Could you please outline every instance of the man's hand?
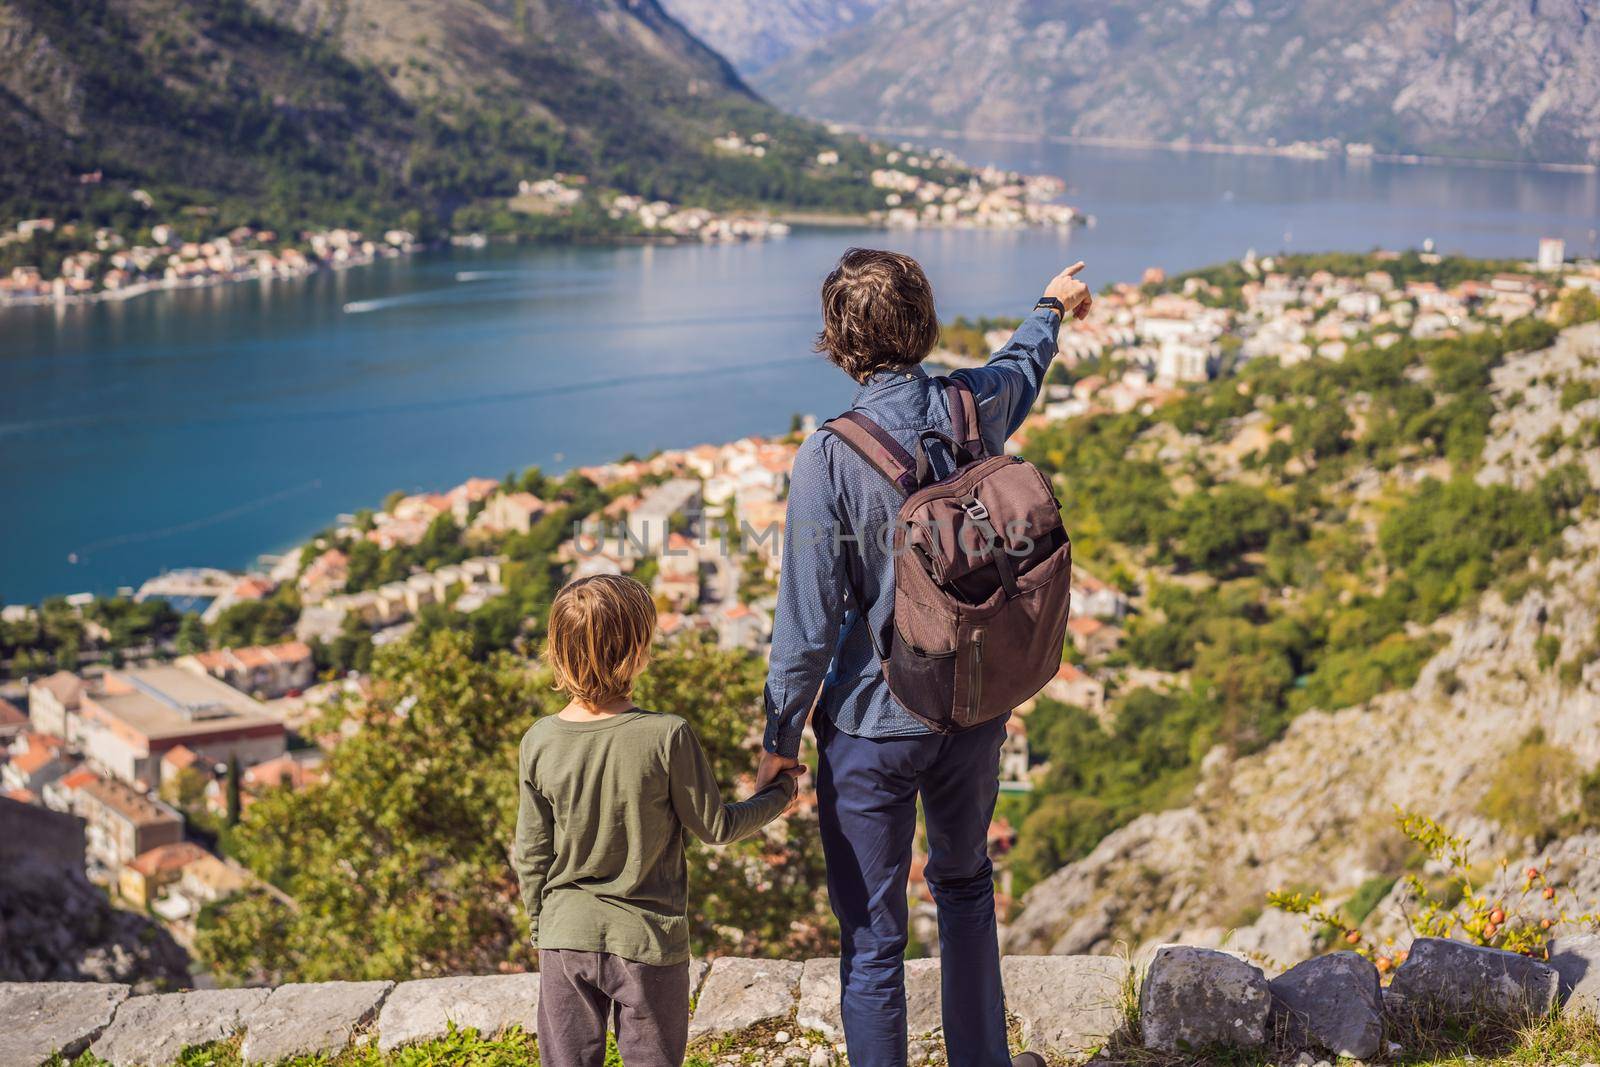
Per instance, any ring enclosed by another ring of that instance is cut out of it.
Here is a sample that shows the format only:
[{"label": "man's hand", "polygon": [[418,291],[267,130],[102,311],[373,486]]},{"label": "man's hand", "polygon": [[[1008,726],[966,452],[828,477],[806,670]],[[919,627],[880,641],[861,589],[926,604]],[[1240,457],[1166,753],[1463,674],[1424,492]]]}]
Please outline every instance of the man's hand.
[{"label": "man's hand", "polygon": [[1092,296],[1086,284],[1078,280],[1076,276],[1085,266],[1084,261],[1079,261],[1064,270],[1053,279],[1047,287],[1044,295],[1061,301],[1065,309],[1064,317],[1069,315],[1081,320],[1086,318],[1092,306]]},{"label": "man's hand", "polygon": [[754,790],[759,793],[786,771],[793,772],[792,776],[798,777],[805,772],[798,760],[764,752],[759,763]]}]

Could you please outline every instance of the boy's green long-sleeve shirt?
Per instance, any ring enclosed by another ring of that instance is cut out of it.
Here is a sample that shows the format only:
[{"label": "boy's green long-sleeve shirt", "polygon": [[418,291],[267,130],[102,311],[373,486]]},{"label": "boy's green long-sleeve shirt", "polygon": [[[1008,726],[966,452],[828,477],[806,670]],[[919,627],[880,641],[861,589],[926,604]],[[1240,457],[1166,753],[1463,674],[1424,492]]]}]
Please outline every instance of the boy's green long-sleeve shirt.
[{"label": "boy's green long-sleeve shirt", "polygon": [[686,831],[711,844],[726,844],[749,836],[783,812],[797,786],[787,774],[747,801],[725,804],[706,754],[688,724],[677,716],[635,710],[594,722],[573,722],[552,715],[539,720],[523,735],[519,759],[519,807],[513,861],[538,948],[604,952],[651,965],[671,965],[688,960]]}]

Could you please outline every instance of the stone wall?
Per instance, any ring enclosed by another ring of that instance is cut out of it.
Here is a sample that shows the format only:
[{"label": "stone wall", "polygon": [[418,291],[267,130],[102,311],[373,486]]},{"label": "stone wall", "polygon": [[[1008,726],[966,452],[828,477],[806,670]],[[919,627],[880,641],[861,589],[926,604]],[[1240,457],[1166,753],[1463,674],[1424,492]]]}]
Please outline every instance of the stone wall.
[{"label": "stone wall", "polygon": [[[1419,939],[1386,990],[1370,961],[1344,951],[1307,961],[1272,979],[1239,956],[1203,948],[1164,945],[1142,966],[1138,983],[1129,962],[1106,956],[1008,956],[1002,963],[1009,1008],[1027,1045],[1065,1063],[1113,1040],[1137,1041],[1155,1053],[1217,1048],[1302,1048],[1366,1059],[1382,1048],[1385,1017],[1400,1012],[1543,1013],[1565,1004],[1565,1010],[1600,1011],[1600,934],[1557,941],[1548,963],[1452,941]],[[352,1042],[375,1041],[383,1051],[445,1035],[452,1024],[490,1036],[514,1026],[536,1032],[537,973],[392,982],[338,982],[136,996],[124,985],[81,983],[0,983],[0,1067],[38,1067],[58,1051],[72,1056],[87,1049],[118,1067],[165,1067],[185,1048],[240,1035],[246,1064],[269,1064],[295,1056],[336,1052]],[[726,958],[692,965],[693,1042],[740,1035],[773,1047],[773,1062],[796,1060],[818,1067],[834,1063],[840,1033],[837,960],[779,961]],[[907,966],[908,1017],[913,1039],[930,1038],[939,1026],[940,968],[938,960],[917,960]],[[1138,1033],[1130,1032],[1136,1004]]]}]

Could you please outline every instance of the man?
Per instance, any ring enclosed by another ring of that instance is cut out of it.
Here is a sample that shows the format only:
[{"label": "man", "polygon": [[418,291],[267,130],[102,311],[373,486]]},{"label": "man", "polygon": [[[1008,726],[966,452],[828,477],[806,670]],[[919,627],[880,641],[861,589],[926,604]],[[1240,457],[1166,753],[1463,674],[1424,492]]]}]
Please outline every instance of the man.
[{"label": "man", "polygon": [[[832,433],[819,431],[800,447],[792,474],[777,615],[765,699],[767,722],[758,788],[797,763],[803,729],[813,709],[820,752],[817,786],[831,905],[842,927],[842,1013],[851,1067],[903,1067],[908,1053],[903,959],[908,937],[908,882],[920,795],[927,824],[929,859],[924,873],[937,905],[942,961],[944,1034],[951,1067],[1008,1067],[1008,1050],[987,832],[996,800],[1005,719],[956,735],[935,735],[891,697],[876,650],[887,648],[893,610],[893,557],[883,532],[895,522],[901,498],[892,485]],[[922,430],[954,435],[945,395],[920,365],[937,343],[939,328],[931,286],[915,260],[890,252],[849,249],[823,284],[823,328],[816,347],[861,385],[852,403],[914,454]],[[956,372],[978,401],[981,435],[989,454],[1000,454],[1029,411],[1054,356],[1063,315],[1086,316],[1092,302],[1078,262],[1059,274],[1011,340],[983,368]],[[931,445],[933,476],[951,475],[954,461],[941,445]],[[1030,1052],[1018,1064],[1044,1063]]]}]

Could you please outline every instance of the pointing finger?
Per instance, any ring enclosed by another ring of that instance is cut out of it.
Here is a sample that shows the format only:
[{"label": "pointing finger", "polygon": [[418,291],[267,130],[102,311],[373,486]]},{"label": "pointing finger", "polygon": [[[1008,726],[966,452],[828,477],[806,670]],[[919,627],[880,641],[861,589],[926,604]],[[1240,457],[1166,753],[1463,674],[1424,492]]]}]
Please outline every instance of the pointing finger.
[{"label": "pointing finger", "polygon": [[1076,276],[1085,266],[1085,262],[1080,260],[1063,271],[1063,275]]}]

